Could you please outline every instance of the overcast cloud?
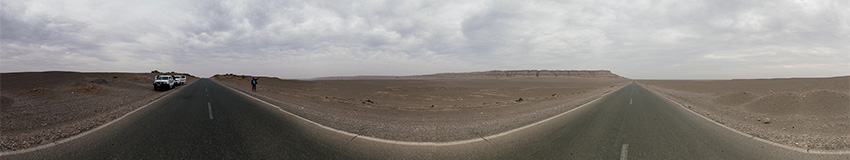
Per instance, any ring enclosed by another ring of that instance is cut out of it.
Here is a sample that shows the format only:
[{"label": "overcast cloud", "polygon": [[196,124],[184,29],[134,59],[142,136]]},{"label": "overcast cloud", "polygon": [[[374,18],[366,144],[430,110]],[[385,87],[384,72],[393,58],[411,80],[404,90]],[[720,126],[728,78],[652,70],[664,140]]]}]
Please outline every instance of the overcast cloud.
[{"label": "overcast cloud", "polygon": [[627,0],[619,1],[361,1],[174,1],[37,1],[2,0],[0,24],[0,69],[5,72],[56,70],[146,72],[153,70],[187,72],[204,77],[219,73],[233,73],[295,78],[359,75],[401,75],[515,69],[605,69],[630,78],[676,78],[693,79],[796,77],[820,77],[850,75],[850,3],[845,0],[790,1],[686,0],[660,1]]}]

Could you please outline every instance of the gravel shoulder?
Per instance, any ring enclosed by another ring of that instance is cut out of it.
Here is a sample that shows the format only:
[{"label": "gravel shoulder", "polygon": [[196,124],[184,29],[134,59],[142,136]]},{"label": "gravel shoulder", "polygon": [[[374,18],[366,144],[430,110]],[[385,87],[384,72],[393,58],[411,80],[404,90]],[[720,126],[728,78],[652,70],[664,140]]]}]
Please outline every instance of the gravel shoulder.
[{"label": "gravel shoulder", "polygon": [[782,144],[804,148],[834,150],[845,150],[850,149],[850,77],[822,78],[762,79],[742,80],[639,80],[638,83],[667,97],[682,104],[688,108],[715,121],[732,128],[757,137]]},{"label": "gravel shoulder", "polygon": [[[149,73],[90,73],[68,72],[24,72],[20,73],[1,73],[0,79],[0,125],[0,150],[6,151],[24,149],[59,140],[90,130],[124,115],[174,90],[162,91],[154,91],[151,83],[157,74]],[[186,86],[197,80],[197,78],[189,76]]]},{"label": "gravel shoulder", "polygon": [[624,79],[473,79],[409,80],[318,80],[314,81],[284,80],[273,78],[260,78],[257,91],[251,91],[250,77],[238,76],[220,76],[211,78],[219,83],[242,91],[283,108],[298,115],[336,129],[367,136],[393,140],[425,142],[455,141],[482,137],[502,132],[541,120],[569,110],[597,98],[603,94],[620,88],[631,81]]}]

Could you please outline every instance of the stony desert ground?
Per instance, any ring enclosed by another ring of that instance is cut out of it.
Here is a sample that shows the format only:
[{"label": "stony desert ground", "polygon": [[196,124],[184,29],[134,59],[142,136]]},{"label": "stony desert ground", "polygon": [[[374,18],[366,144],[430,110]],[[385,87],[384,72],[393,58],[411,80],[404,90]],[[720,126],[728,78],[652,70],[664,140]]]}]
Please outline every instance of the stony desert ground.
[{"label": "stony desert ground", "polygon": [[[19,73],[0,73],[0,121],[0,150],[16,150],[50,142],[69,137],[104,124],[164,95],[169,92],[154,91],[152,87],[153,78],[159,74],[149,73],[90,73],[68,72],[23,72]],[[197,80],[194,76],[187,76],[187,85]]]},{"label": "stony desert ground", "polygon": [[569,110],[625,85],[632,81],[615,75],[603,78],[563,78],[542,77],[531,74],[531,76],[487,77],[483,79],[457,78],[444,79],[431,77],[423,79],[404,77],[396,78],[379,77],[375,79],[341,78],[330,78],[343,80],[284,80],[266,77],[260,78],[257,92],[251,92],[250,76],[230,75],[220,75],[210,78],[220,83],[247,92],[304,117],[332,127],[354,133],[380,138],[409,141],[447,141],[472,139],[505,131],[541,120]]},{"label": "stony desert ground", "polygon": [[[476,138],[505,131],[541,120],[574,108],[632,82],[607,71],[547,71],[526,70],[522,71],[495,71],[396,77],[381,76],[333,77],[310,80],[287,80],[261,76],[257,92],[250,91],[250,76],[228,74],[211,77],[217,82],[246,92],[301,116],[337,129],[368,136],[388,139],[410,141],[450,141]],[[759,79],[745,80],[638,80],[639,84],[682,104],[700,114],[737,130],[779,143],[807,148],[830,149],[850,149],[850,76],[829,78]],[[0,82],[0,150],[17,150],[69,137],[104,124],[170,92],[154,91],[150,83],[156,74],[146,73],[29,72],[25,73],[1,73]],[[198,79],[190,75],[187,85]]]},{"label": "stony desert ground", "polygon": [[746,80],[638,80],[640,84],[686,106],[688,108],[720,123],[745,133],[776,142],[788,145],[806,148],[831,149],[850,149],[850,76],[829,78],[754,79]]}]

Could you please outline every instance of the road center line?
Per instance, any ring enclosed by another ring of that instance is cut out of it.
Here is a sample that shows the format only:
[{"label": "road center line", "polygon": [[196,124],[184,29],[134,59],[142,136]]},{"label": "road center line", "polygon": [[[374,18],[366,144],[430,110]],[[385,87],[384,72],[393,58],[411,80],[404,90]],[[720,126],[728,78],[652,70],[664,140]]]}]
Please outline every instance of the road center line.
[{"label": "road center line", "polygon": [[209,119],[211,119],[212,121],[213,117],[211,109],[211,106],[209,102],[208,103]]},{"label": "road center line", "polygon": [[627,160],[628,144],[623,144],[621,151],[621,153],[620,160]]},{"label": "road center line", "polygon": [[630,103],[628,104],[632,105],[633,98],[632,100],[630,97]]},{"label": "road center line", "polygon": [[[481,138],[477,138],[445,142],[422,142],[404,141],[383,139],[352,133],[329,127],[302,117],[285,110],[283,108],[260,99],[227,85],[218,84],[244,96],[265,104],[265,105],[276,108],[282,112],[324,129],[348,136],[357,136],[358,139],[363,139],[376,142],[400,145],[425,146],[448,146],[472,143],[482,141],[485,139],[493,139],[507,135],[548,122],[554,119],[562,117],[567,114],[586,106],[594,104],[601,99],[623,88],[624,86],[613,90],[613,92],[607,92],[593,100],[577,107],[548,118],[514,129]],[[282,102],[288,105],[299,107],[298,106],[290,103]]]}]

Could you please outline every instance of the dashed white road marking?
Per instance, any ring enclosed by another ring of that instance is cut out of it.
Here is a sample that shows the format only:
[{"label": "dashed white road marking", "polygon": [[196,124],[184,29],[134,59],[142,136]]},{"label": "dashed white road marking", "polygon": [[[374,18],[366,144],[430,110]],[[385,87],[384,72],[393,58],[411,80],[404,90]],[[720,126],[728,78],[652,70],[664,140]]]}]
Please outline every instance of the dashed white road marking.
[{"label": "dashed white road marking", "polygon": [[630,97],[630,103],[628,104],[632,105],[633,98],[632,100]]},{"label": "dashed white road marking", "polygon": [[621,153],[620,160],[627,160],[628,144],[623,144],[621,151]]},{"label": "dashed white road marking", "polygon": [[208,103],[209,119],[211,119],[212,121],[213,117],[211,109],[211,106],[209,102]]},{"label": "dashed white road marking", "polygon": [[[401,145],[424,146],[447,146],[464,144],[482,141],[486,141],[488,139],[493,139],[536,126],[541,124],[563,116],[569,113],[594,103],[614,92],[607,92],[593,100],[567,111],[540,121],[507,131],[484,137],[472,139],[444,142],[424,142],[404,141],[383,139],[352,133],[329,127],[289,112],[278,106],[262,100],[229,86],[220,84],[221,85],[235,92],[262,103],[268,106],[275,107],[280,111],[287,114],[324,129],[356,138],[377,142]],[[614,90],[617,91],[623,87]],[[288,105],[297,106],[293,104]]]}]

